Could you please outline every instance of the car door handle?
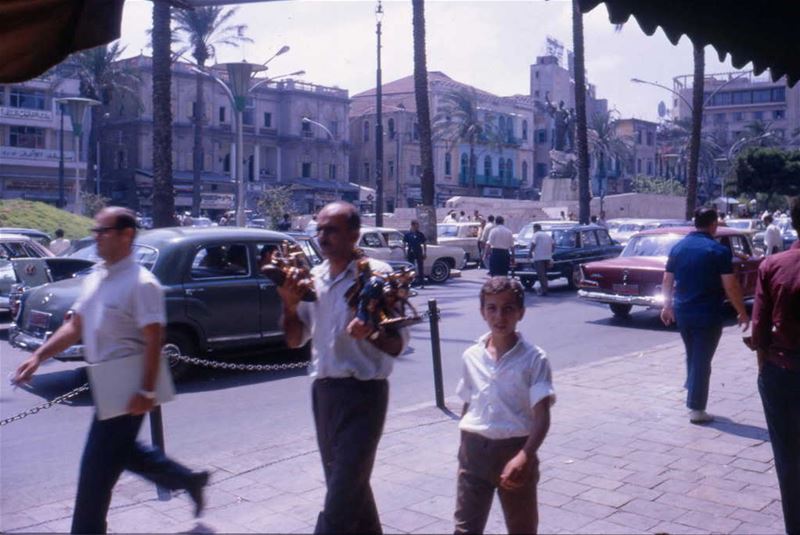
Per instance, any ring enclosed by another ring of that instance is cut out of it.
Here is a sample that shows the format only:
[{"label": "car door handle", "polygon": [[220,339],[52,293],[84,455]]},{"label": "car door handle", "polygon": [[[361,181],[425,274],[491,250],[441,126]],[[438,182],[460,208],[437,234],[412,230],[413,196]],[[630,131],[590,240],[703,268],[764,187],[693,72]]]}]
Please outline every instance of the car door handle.
[{"label": "car door handle", "polygon": [[274,286],[274,284],[267,282],[261,282],[259,283],[259,287],[261,290],[265,290],[273,286]]},{"label": "car door handle", "polygon": [[190,296],[194,295],[196,293],[200,293],[205,291],[205,289],[203,288],[188,288],[190,289],[185,289],[185,293]]}]

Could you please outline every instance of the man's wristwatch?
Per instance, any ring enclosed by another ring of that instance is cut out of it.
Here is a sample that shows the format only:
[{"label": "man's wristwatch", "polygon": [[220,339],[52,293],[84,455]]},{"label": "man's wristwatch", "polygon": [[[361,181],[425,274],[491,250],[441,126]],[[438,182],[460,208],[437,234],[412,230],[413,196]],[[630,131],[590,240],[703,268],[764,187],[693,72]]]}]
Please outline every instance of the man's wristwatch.
[{"label": "man's wristwatch", "polygon": [[154,391],[150,391],[142,389],[138,390],[138,394],[146,399],[153,401],[156,397],[156,392]]}]

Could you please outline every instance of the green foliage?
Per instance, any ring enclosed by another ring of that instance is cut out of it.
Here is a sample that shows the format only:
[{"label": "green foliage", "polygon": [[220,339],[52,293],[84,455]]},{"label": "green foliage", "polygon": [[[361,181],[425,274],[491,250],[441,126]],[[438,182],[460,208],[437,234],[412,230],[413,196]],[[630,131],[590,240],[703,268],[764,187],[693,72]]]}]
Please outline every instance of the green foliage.
[{"label": "green foliage", "polygon": [[88,217],[93,218],[97,213],[108,205],[109,199],[101,195],[86,192],[82,192],[81,197],[84,215]]},{"label": "green foliage", "polygon": [[277,224],[283,219],[283,214],[290,211],[292,193],[290,187],[286,186],[280,187],[272,187],[267,189],[262,193],[258,203],[259,211],[263,214],[266,219],[271,221],[271,228],[277,228]]},{"label": "green foliage", "polygon": [[646,193],[664,195],[685,196],[687,192],[685,186],[676,180],[666,179],[641,175],[635,177],[632,181],[632,187],[634,192],[641,193]]},{"label": "green foliage", "polygon": [[800,150],[788,151],[770,147],[756,147],[748,150],[740,155],[735,162],[734,169],[737,189],[739,193],[754,195],[758,193],[795,196],[800,194]]},{"label": "green foliage", "polygon": [[92,219],[74,214],[45,203],[19,200],[0,201],[0,227],[12,227],[38,229],[53,235],[55,230],[59,228],[63,229],[67,238],[72,239],[82,238],[88,235],[93,224]]}]

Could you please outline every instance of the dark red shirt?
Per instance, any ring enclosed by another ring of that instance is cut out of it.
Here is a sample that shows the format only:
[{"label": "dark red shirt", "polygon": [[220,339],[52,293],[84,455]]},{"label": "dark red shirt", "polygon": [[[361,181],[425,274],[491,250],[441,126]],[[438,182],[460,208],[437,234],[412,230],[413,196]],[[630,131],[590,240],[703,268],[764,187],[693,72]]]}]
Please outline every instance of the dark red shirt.
[{"label": "dark red shirt", "polygon": [[772,354],[781,354],[800,359],[800,241],[796,241],[789,250],[766,258],[759,267],[755,301],[753,306],[752,323],[753,345],[759,349],[765,350]]}]

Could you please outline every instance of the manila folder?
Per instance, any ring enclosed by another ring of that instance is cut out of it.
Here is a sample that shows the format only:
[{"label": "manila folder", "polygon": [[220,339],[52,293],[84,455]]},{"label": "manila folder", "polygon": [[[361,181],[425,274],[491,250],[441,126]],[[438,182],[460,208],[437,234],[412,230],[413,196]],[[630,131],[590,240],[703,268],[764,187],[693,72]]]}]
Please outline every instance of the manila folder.
[{"label": "manila folder", "polygon": [[[126,414],[129,401],[141,388],[144,369],[144,355],[135,355],[128,357],[120,358],[89,365],[87,369],[88,373],[91,391],[99,420],[104,420]],[[175,392],[173,381],[165,358],[160,358],[159,369],[155,390],[156,394],[155,402],[157,406],[174,398]]]}]

